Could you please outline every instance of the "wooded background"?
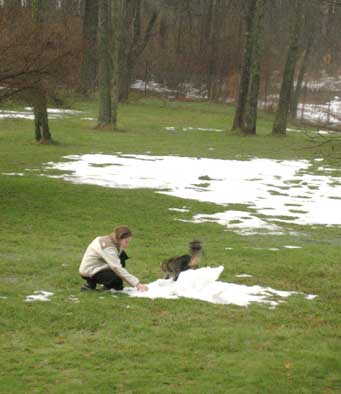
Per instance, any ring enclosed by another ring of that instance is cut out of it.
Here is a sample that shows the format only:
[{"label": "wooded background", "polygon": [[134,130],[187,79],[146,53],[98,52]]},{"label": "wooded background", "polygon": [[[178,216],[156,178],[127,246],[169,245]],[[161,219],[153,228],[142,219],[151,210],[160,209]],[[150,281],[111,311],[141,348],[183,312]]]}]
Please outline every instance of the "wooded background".
[{"label": "wooded background", "polygon": [[233,128],[247,134],[256,134],[257,108],[261,102],[265,108],[276,111],[273,134],[285,134],[288,117],[296,118],[297,106],[310,82],[328,77],[338,77],[341,73],[341,1],[337,0],[84,0],[1,0],[0,5],[0,101],[19,96],[33,106],[35,115],[35,136],[37,141],[47,142],[51,139],[46,108],[48,102],[71,92],[86,96],[98,94],[99,102],[98,127],[117,126],[117,103],[128,100],[131,84],[136,80],[156,82],[165,89],[161,94],[184,100],[195,90],[196,95],[209,100],[222,100],[237,103]]}]

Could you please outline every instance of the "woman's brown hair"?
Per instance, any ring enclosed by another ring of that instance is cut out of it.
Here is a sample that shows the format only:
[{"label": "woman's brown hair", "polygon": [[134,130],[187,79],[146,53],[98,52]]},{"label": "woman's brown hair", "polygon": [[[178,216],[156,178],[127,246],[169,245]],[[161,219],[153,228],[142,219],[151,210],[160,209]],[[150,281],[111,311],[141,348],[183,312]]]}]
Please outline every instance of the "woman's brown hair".
[{"label": "woman's brown hair", "polygon": [[126,238],[132,237],[133,234],[129,228],[125,226],[119,226],[115,228],[113,233],[115,240],[119,241]]}]

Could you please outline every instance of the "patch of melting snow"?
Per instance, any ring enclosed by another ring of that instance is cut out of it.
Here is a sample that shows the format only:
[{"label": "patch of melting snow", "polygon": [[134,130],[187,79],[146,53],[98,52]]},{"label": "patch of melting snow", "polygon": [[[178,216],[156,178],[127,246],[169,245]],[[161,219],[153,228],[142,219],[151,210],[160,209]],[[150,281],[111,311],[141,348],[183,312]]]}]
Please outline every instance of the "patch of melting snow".
[{"label": "patch of melting snow", "polygon": [[189,212],[189,209],[185,208],[168,208],[169,211],[182,212]]},{"label": "patch of melting snow", "polygon": [[38,290],[40,291],[35,291],[33,295],[28,295],[25,300],[26,302],[41,301],[45,301],[43,302],[50,301],[50,297],[54,295],[54,293],[42,290]]},{"label": "patch of melting snow", "polygon": [[[336,125],[340,124],[341,101],[339,97],[335,96],[333,99],[324,104],[299,104],[297,114],[298,119],[302,118],[307,120],[316,122],[317,121],[324,124],[331,124]],[[166,85],[161,84],[154,81],[148,81],[136,80],[131,86],[131,88],[146,91],[154,91],[162,94],[168,96],[168,98],[176,98],[178,91],[169,89]],[[327,91],[338,91],[340,88],[341,80],[327,77],[328,78],[323,78],[319,81],[315,81],[308,84],[309,88],[314,90],[325,89],[328,87]],[[194,87],[191,83],[185,83],[181,85],[182,89],[179,89],[185,97],[193,99],[207,99],[207,89]],[[266,103],[263,101],[259,101],[260,107],[272,106],[278,104],[279,95],[269,95]],[[232,102],[235,100],[228,98],[225,102]]]},{"label": "patch of melting snow", "polygon": [[[261,250],[278,251],[282,249],[274,247],[269,248],[253,247],[245,247],[246,249]],[[300,246],[296,246],[286,245],[282,247],[288,249],[296,249],[303,248]]]},{"label": "patch of melting snow", "polygon": [[170,131],[174,131],[181,130],[186,132],[187,131],[210,131],[221,132],[225,130],[221,129],[209,128],[193,127],[189,126],[190,127],[185,127],[177,129],[177,128],[173,126],[172,126],[165,127],[165,130]]},{"label": "patch of melting snow", "polygon": [[235,275],[235,277],[241,278],[245,278],[254,277],[252,275],[246,274],[239,274]]},{"label": "patch of melting snow", "polygon": [[310,300],[312,300],[316,299],[317,295],[305,295],[305,299]]},{"label": "patch of melting snow", "polygon": [[171,94],[174,92],[170,89],[169,89],[161,84],[154,81],[148,81],[136,80],[135,82],[131,84],[131,88],[133,89],[154,91],[160,93],[166,93]]},{"label": "patch of melting snow", "polygon": [[2,173],[2,175],[11,176],[24,176],[24,173]]},{"label": "patch of melting snow", "polygon": [[253,247],[245,247],[246,249],[261,250],[276,251],[281,250],[278,248],[269,248]]},{"label": "patch of melting snow", "polygon": [[200,131],[214,131],[221,132],[225,130],[222,129],[208,128],[192,127],[185,127],[181,129],[184,131],[193,131],[191,130],[195,131],[197,130]]},{"label": "patch of melting snow", "polygon": [[265,230],[269,234],[278,235],[283,234],[283,230],[278,226],[274,224],[269,223],[264,220],[258,218],[250,213],[243,211],[227,211],[223,212],[208,215],[210,214],[198,214],[193,216],[193,220],[188,222],[200,223],[209,222],[214,222],[222,225],[227,227],[227,228],[235,231],[242,235],[251,235],[259,233],[259,230]]},{"label": "patch of melting snow", "polygon": [[80,301],[76,296],[72,295],[71,294],[68,298],[68,301],[72,303],[80,303]]},{"label": "patch of melting snow", "polygon": [[303,118],[311,121],[318,122],[322,124],[326,124],[337,125],[340,123],[340,119],[338,115],[341,111],[341,102],[338,96],[333,97],[335,98],[324,104],[298,104],[297,119]]},{"label": "patch of melting snow", "polygon": [[[0,119],[27,119],[32,120],[34,119],[34,115],[33,110],[31,107],[27,107],[22,111],[5,110],[0,110]],[[49,119],[58,119],[62,118],[66,116],[79,115],[83,113],[84,112],[74,110],[64,109],[60,109],[48,108],[48,113]]]},{"label": "patch of melting snow", "polygon": [[[56,163],[50,162],[44,165],[46,172],[42,175],[54,178],[60,178],[78,184],[91,184],[114,188],[150,188],[159,193],[181,198],[219,204],[227,207],[231,204],[245,205],[245,210],[226,210],[213,214],[194,214],[192,221],[196,223],[207,222],[216,222],[242,234],[253,234],[265,231],[274,234],[283,234],[281,223],[301,225],[341,225],[341,215],[335,215],[341,208],[341,187],[334,181],[338,179],[331,173],[327,175],[316,175],[309,171],[312,164],[306,160],[293,161],[289,160],[253,159],[243,161],[169,156],[133,155],[117,155],[90,154],[65,156],[68,161]],[[65,172],[60,175],[48,175],[50,169]],[[205,188],[199,187],[205,179],[209,180]]]},{"label": "patch of melting snow", "polygon": [[[131,88],[144,91],[152,91],[160,93],[167,96],[170,99],[175,99],[180,91],[169,89],[166,85],[152,81],[147,81],[137,80],[131,84]],[[196,99],[200,99],[207,98],[207,94],[205,94],[206,89],[201,89],[195,88],[192,84],[188,83],[181,84],[181,88],[182,86],[181,93],[187,98]]]},{"label": "patch of melting snow", "polygon": [[289,132],[306,133],[313,134],[326,135],[330,135],[332,134],[337,135],[337,132],[332,130],[315,130],[299,129],[295,129],[287,128],[286,131]]},{"label": "patch of melting snow", "polygon": [[321,90],[333,91],[338,92],[341,88],[341,79],[338,77],[333,77],[327,76],[325,73],[319,80],[315,80],[307,82],[306,85],[309,89],[318,91]]},{"label": "patch of melting snow", "polygon": [[[269,305],[271,307],[275,307],[282,301],[277,299],[277,297],[283,298],[287,298],[292,295],[301,293],[290,291],[280,291],[269,287],[253,286],[249,286],[218,281],[218,279],[224,268],[223,265],[215,268],[208,267],[182,272],[176,282],[171,279],[160,279],[148,284],[149,290],[146,292],[140,292],[133,288],[126,288],[122,291],[132,297],[137,297],[155,299],[159,298],[172,299],[176,299],[181,297],[195,299],[217,304],[233,304],[245,307],[252,303],[261,303]],[[312,300],[315,295],[304,295],[306,299]]]},{"label": "patch of melting snow", "polygon": [[[318,123],[324,125],[330,125],[335,126],[340,125],[341,100],[337,95],[331,100],[323,104],[311,104],[307,103],[303,104],[302,103],[298,104],[297,115],[297,119],[305,119],[309,121],[314,123]],[[266,103],[263,101],[259,102],[260,107],[264,108],[267,106],[277,104],[279,96],[277,95],[272,95],[271,100]],[[295,129],[286,129],[289,131],[302,131]]]}]

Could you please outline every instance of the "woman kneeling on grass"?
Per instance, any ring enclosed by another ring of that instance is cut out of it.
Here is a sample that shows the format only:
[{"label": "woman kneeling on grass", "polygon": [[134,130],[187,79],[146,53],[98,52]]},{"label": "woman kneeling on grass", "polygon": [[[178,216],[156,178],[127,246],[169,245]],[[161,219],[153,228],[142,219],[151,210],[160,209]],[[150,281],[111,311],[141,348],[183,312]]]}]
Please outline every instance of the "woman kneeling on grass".
[{"label": "woman kneeling on grass", "polygon": [[105,289],[123,290],[123,279],[134,287],[141,291],[147,291],[148,287],[140,282],[137,278],[129,273],[125,268],[125,260],[129,257],[125,254],[125,250],[132,239],[132,233],[128,227],[122,226],[118,226],[109,236],[101,236],[94,239],[88,247],[83,257],[79,270],[80,275],[87,283],[80,290],[95,290],[97,284],[103,284]]}]

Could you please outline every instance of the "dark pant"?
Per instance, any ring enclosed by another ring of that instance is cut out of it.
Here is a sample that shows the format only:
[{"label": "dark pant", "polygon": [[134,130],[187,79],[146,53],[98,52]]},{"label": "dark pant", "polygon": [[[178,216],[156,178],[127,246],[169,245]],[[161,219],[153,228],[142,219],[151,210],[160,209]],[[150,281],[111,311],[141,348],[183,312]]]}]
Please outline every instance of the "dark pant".
[{"label": "dark pant", "polygon": [[108,269],[109,270],[104,270],[97,273],[92,277],[91,278],[83,277],[87,282],[88,287],[92,289],[96,289],[96,285],[99,284],[103,284],[105,288],[109,289],[122,290],[123,290],[123,283],[122,279],[115,274],[112,270]]}]

